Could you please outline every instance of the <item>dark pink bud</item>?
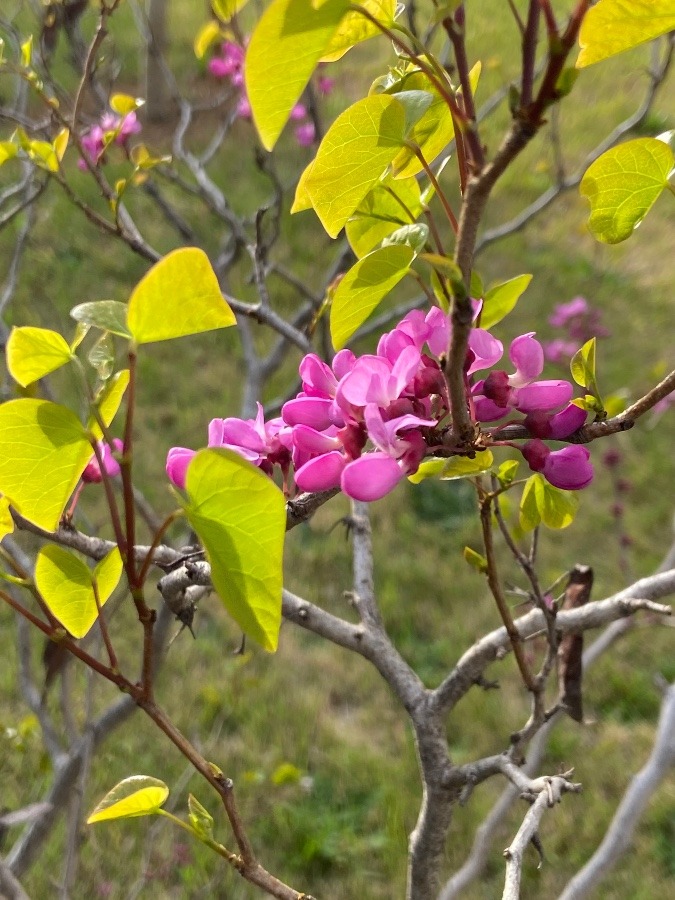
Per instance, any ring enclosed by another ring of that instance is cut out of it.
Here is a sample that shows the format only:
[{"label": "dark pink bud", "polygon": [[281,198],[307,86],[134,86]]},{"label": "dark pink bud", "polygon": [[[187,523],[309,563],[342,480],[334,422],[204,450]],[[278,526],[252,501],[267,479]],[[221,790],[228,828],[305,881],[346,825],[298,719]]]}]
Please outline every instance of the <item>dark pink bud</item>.
[{"label": "dark pink bud", "polygon": [[521,449],[521,451],[531,469],[536,472],[543,471],[547,459],[552,451],[539,439],[537,438],[526,443]]},{"label": "dark pink bud", "polygon": [[504,408],[508,406],[512,390],[508,382],[508,374],[502,370],[497,370],[490,373],[484,382],[482,391],[484,395],[494,402],[498,406]]},{"label": "dark pink bud", "polygon": [[527,415],[524,421],[525,426],[533,437],[543,439],[551,437],[550,414],[543,410],[534,410]]}]

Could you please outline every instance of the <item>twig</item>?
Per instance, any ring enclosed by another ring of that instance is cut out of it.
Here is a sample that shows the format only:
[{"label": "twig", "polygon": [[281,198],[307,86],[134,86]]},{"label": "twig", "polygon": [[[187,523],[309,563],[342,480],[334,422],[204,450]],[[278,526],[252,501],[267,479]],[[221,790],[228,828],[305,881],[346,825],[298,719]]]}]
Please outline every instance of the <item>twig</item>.
[{"label": "twig", "polygon": [[666,691],[663,699],[659,721],[652,751],[647,763],[632,779],[599,847],[589,860],[567,885],[559,900],[579,900],[589,894],[628,849],[635,829],[648,802],[666,776],[670,773],[675,762],[675,684],[671,684]]}]

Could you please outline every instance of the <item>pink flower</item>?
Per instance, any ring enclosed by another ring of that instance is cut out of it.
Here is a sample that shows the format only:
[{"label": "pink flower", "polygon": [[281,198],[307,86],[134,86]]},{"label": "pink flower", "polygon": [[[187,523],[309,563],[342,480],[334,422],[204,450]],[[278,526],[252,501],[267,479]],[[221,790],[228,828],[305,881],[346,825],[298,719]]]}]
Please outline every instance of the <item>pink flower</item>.
[{"label": "pink flower", "polygon": [[515,372],[509,376],[504,370],[497,370],[490,373],[485,380],[474,386],[474,404],[479,421],[493,421],[500,418],[499,409],[503,411],[502,416],[510,407],[526,413],[538,410],[550,411],[571,401],[573,390],[571,383],[564,380],[534,381],[543,370],[544,356],[541,344],[534,339],[534,333],[527,333],[516,338],[511,344],[509,352],[510,359],[515,367]]},{"label": "pink flower", "polygon": [[332,91],[335,83],[334,79],[327,76],[319,76],[317,80],[317,84],[319,92],[325,96],[329,95]]},{"label": "pink flower", "polygon": [[236,109],[237,115],[241,118],[248,120],[250,120],[252,116],[252,111],[250,103],[247,96],[242,93],[237,102]]},{"label": "pink flower", "polygon": [[166,472],[171,482],[177,487],[181,489],[185,489],[185,484],[187,469],[189,464],[195,455],[196,451],[180,447],[174,447],[169,450],[166,463]]},{"label": "pink flower", "polygon": [[[120,473],[120,467],[113,455],[113,451],[109,445],[103,441],[98,441],[97,445],[101,455],[105,473],[110,477],[117,477]],[[103,480],[100,466],[95,454],[94,454],[85,469],[82,475],[82,481],[86,483],[99,483]],[[113,449],[120,454],[123,450],[123,442],[118,439],[113,439]]]},{"label": "pink flower", "polygon": [[294,131],[295,138],[300,146],[305,147],[310,147],[314,143],[316,135],[315,123],[308,121],[297,126]]},{"label": "pink flower", "polygon": [[307,115],[307,108],[301,103],[296,103],[291,110],[289,117],[291,121],[299,122],[305,119]]},{"label": "pink flower", "polygon": [[570,445],[554,452],[539,439],[535,438],[524,445],[521,450],[531,470],[542,473],[547,480],[554,486],[564,490],[579,490],[587,486],[593,479],[593,467],[589,459],[590,453],[585,447],[577,445]]},{"label": "pink flower", "polygon": [[556,305],[553,312],[549,318],[549,324],[554,327],[562,328],[567,326],[571,319],[587,314],[589,311],[589,305],[585,298],[581,297],[577,297],[568,302]]},{"label": "pink flower", "polygon": [[579,348],[577,343],[560,339],[544,342],[543,346],[546,359],[550,362],[560,364],[566,363],[572,358]]}]

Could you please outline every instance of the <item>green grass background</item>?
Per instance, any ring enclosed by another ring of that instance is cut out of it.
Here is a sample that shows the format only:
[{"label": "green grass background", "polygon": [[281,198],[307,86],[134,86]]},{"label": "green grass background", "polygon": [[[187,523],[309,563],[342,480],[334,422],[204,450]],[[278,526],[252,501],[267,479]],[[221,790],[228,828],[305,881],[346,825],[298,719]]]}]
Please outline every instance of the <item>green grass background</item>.
[{"label": "green grass background", "polygon": [[[158,696],[184,732],[235,781],[241,811],[263,864],[284,879],[320,898],[395,898],[404,896],[406,842],[421,800],[411,730],[383,682],[366,662],[285,624],[275,657],[252,648],[243,657],[232,655],[240,637],[215,596],[202,604],[194,641],[185,633],[172,646],[157,686]],[[585,230],[587,207],[571,192],[529,227],[486,251],[477,266],[486,283],[532,271],[535,278],[516,311],[497,331],[504,341],[527,329],[554,338],[545,318],[555,304],[581,294],[600,310],[612,336],[600,344],[599,377],[604,391],[636,397],[674,363],[672,322],[672,197],[664,196],[630,242],[613,248],[597,245]],[[436,685],[471,642],[500,623],[483,579],[461,559],[464,545],[480,547],[471,494],[463,484],[405,485],[372,507],[378,599],[392,639],[428,685]],[[585,793],[567,797],[544,821],[541,835],[548,859],[540,871],[533,851],[526,860],[524,897],[553,897],[596,847],[633,772],[648,756],[660,702],[653,675],[675,676],[671,629],[637,628],[589,673],[584,690],[589,725],[561,721],[553,735],[543,769],[551,773],[574,764]],[[577,562],[594,566],[596,599],[625,585],[625,567],[635,576],[651,573],[671,540],[674,429],[672,411],[658,420],[648,418],[630,433],[592,448],[598,478],[583,495],[581,513],[567,532],[542,535],[539,575],[545,584]],[[162,468],[169,446],[204,444],[208,419],[238,413],[242,382],[236,335],[223,332],[146,348],[141,358],[138,427],[138,481],[161,513],[172,508]],[[94,230],[52,185],[39,207],[8,321],[72,329],[67,310],[85,300],[125,298],[147,264]],[[75,897],[219,897],[237,900],[259,896],[216,857],[162,821],[134,820],[85,828]],[[165,739],[139,714],[113,735],[94,760],[85,805],[89,809],[119,778],[138,773],[155,775],[176,788],[170,801],[184,814],[189,790],[216,815],[218,838],[233,844],[215,798]],[[637,103],[648,51],[640,50],[583,73],[560,116],[564,150],[570,170]],[[338,497],[287,538],[286,586],[333,612],[351,616],[344,594],[351,586],[349,545],[339,521],[349,507]],[[53,777],[33,721],[17,697],[13,613],[0,607],[5,636],[0,674],[0,768],[4,806],[13,808],[38,799]],[[653,899],[670,897],[675,869],[675,786],[670,779],[649,803],[630,852],[601,886],[598,896]],[[471,691],[447,722],[454,759],[461,762],[502,750],[527,713],[527,701],[509,656],[486,673],[500,682],[499,691]],[[311,155],[283,137],[277,163],[287,191],[282,222],[285,237],[272,255],[318,290],[334,251],[311,212],[290,218],[291,185]],[[483,60],[480,103],[517,71],[518,37],[504,3],[468,4],[470,58]],[[499,184],[485,219],[489,226],[506,220],[547,187],[555,170],[549,132],[546,128]],[[255,145],[251,126],[240,122],[213,162],[212,173],[237,211],[251,214],[270,189],[241,148]],[[338,88],[325,105],[327,120],[363,93],[388,62],[386,41],[355,50],[335,68]],[[204,96],[210,88],[191,52],[191,37],[202,23],[202,4],[171,0],[171,60],[181,78]],[[497,779],[477,789],[467,807],[457,811],[447,847],[447,874],[463,862],[474,831],[504,785]],[[122,89],[140,93],[138,40],[128,6],[111,24]],[[58,827],[24,883],[31,897],[53,896],[61,874],[64,832]],[[600,458],[611,445],[622,450],[621,476],[630,482],[624,522],[632,547],[622,550],[610,510],[614,492]],[[495,843],[484,877],[466,893],[473,898],[500,897],[505,847],[525,812],[515,807]],[[220,246],[222,224],[168,186],[163,186],[210,251]],[[150,240],[163,251],[177,244],[149,199],[138,193],[129,203]],[[124,661],[133,668],[140,653],[140,633],[130,609],[122,609],[113,630]],[[666,86],[649,121],[653,133],[674,124],[675,103]],[[290,383],[300,357],[293,353],[262,399],[274,398]],[[283,282],[269,279],[275,304],[290,311],[300,300]],[[95,488],[87,488],[81,506],[94,526],[105,523]],[[492,151],[509,117],[504,103],[483,132]],[[245,266],[234,269],[230,286],[237,297],[255,299]],[[10,258],[19,222],[0,234],[0,272]],[[76,718],[83,716],[84,673],[71,669]],[[193,131],[196,145],[207,140],[215,120],[203,115]],[[158,150],[167,149],[166,129],[152,127],[144,136]],[[116,693],[106,684],[96,683],[96,706],[113,702]],[[58,78],[73,84],[61,47],[54,64]],[[55,390],[72,397],[73,385],[61,373],[51,379]],[[523,584],[503,552],[503,574],[510,583]],[[76,182],[95,205],[101,203],[84,174]]]}]

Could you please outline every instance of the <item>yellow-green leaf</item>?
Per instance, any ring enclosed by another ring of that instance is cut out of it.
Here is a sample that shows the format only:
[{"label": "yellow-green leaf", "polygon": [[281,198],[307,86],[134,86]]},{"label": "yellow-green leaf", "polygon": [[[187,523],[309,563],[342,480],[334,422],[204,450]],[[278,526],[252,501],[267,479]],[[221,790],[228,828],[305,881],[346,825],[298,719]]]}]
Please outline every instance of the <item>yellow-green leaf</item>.
[{"label": "yellow-green leaf", "polygon": [[87,824],[108,820],[143,816],[156,814],[169,796],[169,789],[165,783],[155,778],[147,776],[132,776],[124,780],[114,787],[98,804],[87,819]]},{"label": "yellow-green leaf", "polygon": [[31,63],[33,39],[31,34],[28,39],[23,43],[22,43],[20,48],[21,64],[25,67],[29,67]]},{"label": "yellow-green leaf", "polygon": [[127,326],[137,344],[142,344],[171,339],[235,325],[236,319],[229,305],[223,297],[214,271],[206,254],[198,248],[181,248],[170,253],[152,267],[132,292],[127,312]]},{"label": "yellow-green leaf", "polygon": [[237,12],[238,12],[247,4],[248,0],[211,0],[211,5],[214,12],[223,23],[228,23]]},{"label": "yellow-green leaf", "polygon": [[200,29],[195,37],[193,44],[194,53],[197,58],[202,60],[212,45],[221,39],[222,33],[220,25],[214,19],[209,19]]},{"label": "yellow-green leaf", "polygon": [[[321,57],[321,62],[331,62],[339,60],[355,45],[372,37],[382,34],[380,29],[361,13],[357,10],[352,10],[345,15]],[[362,0],[356,4],[371,14],[377,21],[390,28],[394,22],[396,7],[396,0]]]},{"label": "yellow-green leaf", "polygon": [[92,454],[86,430],[72,411],[60,405],[43,400],[25,398],[7,402],[0,406],[0,491],[7,496],[15,509],[32,522],[49,531],[56,529],[65,506]]},{"label": "yellow-green leaf", "polygon": [[[431,164],[435,158],[445,150],[454,137],[454,127],[450,110],[445,100],[439,93],[432,82],[425,73],[419,71],[411,74],[400,83],[400,90],[420,90],[429,92],[433,97],[433,101],[429,108],[415,125],[407,136],[409,141],[418,145],[427,164]],[[423,165],[412,149],[404,147],[393,160],[392,169],[396,178],[405,178],[417,174],[423,170]],[[481,73],[481,63],[476,63],[470,73],[471,88],[475,91]]]},{"label": "yellow-green leaf", "polygon": [[389,176],[374,185],[345,226],[347,238],[354,252],[360,259],[380,244],[382,240],[398,228],[417,219],[422,210],[419,182],[414,177],[396,180]]},{"label": "yellow-green leaf", "polygon": [[70,134],[69,129],[63,127],[59,132],[54,140],[52,145],[58,161],[61,162],[65,154],[68,144]]},{"label": "yellow-green leaf", "polygon": [[59,622],[77,639],[81,639],[88,633],[98,616],[93,585],[96,581],[100,605],[105,605],[118,583],[122,572],[122,560],[117,546],[91,570],[87,564],[72,552],[55,544],[48,544],[39,551],[35,566],[35,583],[47,606]]},{"label": "yellow-green leaf", "polygon": [[601,0],[588,11],[583,20],[579,36],[580,51],[576,64],[580,68],[588,66],[654,39],[675,29],[675,0]]},{"label": "yellow-green leaf", "polygon": [[481,554],[474,550],[469,546],[465,546],[463,552],[463,556],[466,562],[479,572],[479,573],[484,574],[488,571],[488,564],[486,558]]},{"label": "yellow-green leaf", "polygon": [[487,330],[502,320],[512,311],[520,297],[528,286],[532,279],[532,274],[526,274],[513,278],[506,282],[493,286],[486,292],[481,313],[480,327]]},{"label": "yellow-green leaf", "polygon": [[313,164],[314,160],[311,160],[301,174],[297,184],[294,200],[290,210],[291,214],[310,209],[312,208],[312,200],[307,189],[307,184]]},{"label": "yellow-green leaf", "polygon": [[[129,370],[125,369],[117,373],[108,380],[97,401],[98,412],[106,427],[110,425],[116,415],[129,382],[130,375]],[[92,415],[88,422],[88,429],[98,441],[103,437],[100,427]]]},{"label": "yellow-green leaf", "polygon": [[475,476],[489,470],[493,464],[493,456],[491,451],[487,450],[477,454],[475,458],[463,457],[440,458],[434,457],[423,461],[417,471],[413,474],[408,476],[408,480],[413,484],[417,484],[426,479],[434,477],[443,480],[451,480]]},{"label": "yellow-green leaf", "polygon": [[336,119],[321,142],[315,159],[305,181],[305,188],[312,201],[312,205],[329,235],[335,238],[373,186],[381,177],[403,142],[405,126],[405,111],[403,105],[391,96],[373,95],[356,102]]},{"label": "yellow-green leaf", "polygon": [[9,141],[0,141],[0,165],[17,156],[18,150],[18,146],[16,143]]},{"label": "yellow-green leaf", "polygon": [[189,820],[192,827],[198,836],[205,837],[209,839],[213,839],[213,828],[214,822],[213,818],[206,808],[190,793],[188,799]]},{"label": "yellow-green leaf", "polygon": [[317,9],[310,0],[273,0],[254,29],[246,54],[245,69],[246,87],[254,121],[265,148],[271,151],[285,125],[293,107],[300,97],[348,7],[348,0],[328,0]]},{"label": "yellow-green leaf", "polygon": [[335,349],[340,349],[366,320],[385,296],[399,283],[406,273],[415,255],[413,249],[406,245],[393,245],[377,249],[360,260],[347,272],[340,282],[333,297],[330,315],[331,338]]},{"label": "yellow-green leaf", "polygon": [[438,477],[445,467],[448,461],[447,458],[430,458],[422,461],[416,472],[408,476],[408,480],[414,484],[418,484],[429,478]]},{"label": "yellow-green leaf", "polygon": [[10,512],[8,499],[4,496],[0,496],[0,540],[14,531],[14,523]]},{"label": "yellow-green leaf", "polygon": [[581,195],[588,199],[591,206],[589,228],[597,239],[606,243],[614,244],[627,239],[642,220],[668,183],[668,177],[674,165],[673,152],[667,144],[655,138],[639,138],[622,144],[607,151],[594,162],[585,173],[580,186]]},{"label": "yellow-green leaf", "polygon": [[127,94],[121,93],[115,93],[110,97],[109,105],[114,112],[123,117],[143,106],[145,102],[143,98],[137,98]]},{"label": "yellow-green leaf", "polygon": [[573,522],[579,505],[579,498],[575,492],[562,490],[543,480],[543,505],[541,511],[542,522],[549,528],[559,530],[566,528]]},{"label": "yellow-green leaf", "polygon": [[23,387],[27,386],[71,361],[72,357],[69,345],[60,333],[47,329],[27,326],[13,328],[8,339],[6,351],[8,369],[13,378]]},{"label": "yellow-green leaf", "polygon": [[47,141],[33,140],[29,140],[26,147],[29,156],[38,166],[52,172],[57,172],[59,168],[59,159],[52,144]]},{"label": "yellow-green leaf", "polygon": [[545,481],[542,475],[536,474],[529,477],[525,484],[522,495],[519,510],[519,523],[523,531],[530,531],[540,525],[542,520],[542,513],[544,505],[544,487]]},{"label": "yellow-green leaf", "polygon": [[188,520],[202,542],[211,565],[212,582],[228,611],[245,633],[269,651],[276,650],[281,619],[282,561],[286,521],[284,495],[268,476],[233,452],[222,449],[206,449],[198,452],[188,467],[186,482],[188,498],[185,509]]},{"label": "yellow-green leaf", "polygon": [[573,521],[579,506],[579,499],[574,492],[561,490],[552,485],[540,474],[535,474],[528,479],[525,485],[520,506],[520,526],[525,531],[531,530],[542,523],[552,529],[560,530],[569,526]]},{"label": "yellow-green leaf", "polygon": [[572,359],[570,364],[570,368],[573,379],[579,386],[583,387],[592,392],[596,383],[596,338],[594,336],[582,346]]},{"label": "yellow-green leaf", "polygon": [[490,450],[486,450],[479,453],[472,459],[468,457],[453,457],[448,460],[440,475],[441,480],[453,480],[459,478],[469,477],[477,475],[490,469],[493,464],[493,455]]}]

